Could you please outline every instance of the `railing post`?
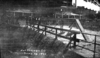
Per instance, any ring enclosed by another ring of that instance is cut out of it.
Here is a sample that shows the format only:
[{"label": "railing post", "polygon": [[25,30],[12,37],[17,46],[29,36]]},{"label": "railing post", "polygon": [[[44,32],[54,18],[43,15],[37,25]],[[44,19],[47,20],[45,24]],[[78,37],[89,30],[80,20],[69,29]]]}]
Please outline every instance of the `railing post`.
[{"label": "railing post", "polygon": [[52,43],[51,46],[52,44],[52,48],[54,44],[57,39],[57,29],[55,29],[56,31],[55,38]]},{"label": "railing post", "polygon": [[45,25],[45,37],[46,35],[46,31],[47,27]]},{"label": "railing post", "polygon": [[40,20],[38,20],[38,25],[37,28],[39,33],[39,31],[40,27],[39,29],[40,24]]},{"label": "railing post", "polygon": [[96,48],[96,36],[95,34],[94,46],[94,53],[93,58],[95,58]]},{"label": "railing post", "polygon": [[56,15],[55,13],[55,17],[56,19]]},{"label": "railing post", "polygon": [[76,47],[76,32],[73,37],[74,42],[73,45],[74,50]]},{"label": "railing post", "polygon": [[70,45],[72,41],[74,38],[70,38],[70,41],[69,42],[63,51],[63,54],[65,54],[68,50],[70,47]]},{"label": "railing post", "polygon": [[68,17],[69,20],[69,15],[67,15]]},{"label": "railing post", "polygon": [[57,40],[57,29],[55,29],[56,31],[55,40]]},{"label": "railing post", "polygon": [[14,18],[15,16],[15,11],[14,13]]},{"label": "railing post", "polygon": [[39,24],[37,27],[38,33],[39,31]]}]

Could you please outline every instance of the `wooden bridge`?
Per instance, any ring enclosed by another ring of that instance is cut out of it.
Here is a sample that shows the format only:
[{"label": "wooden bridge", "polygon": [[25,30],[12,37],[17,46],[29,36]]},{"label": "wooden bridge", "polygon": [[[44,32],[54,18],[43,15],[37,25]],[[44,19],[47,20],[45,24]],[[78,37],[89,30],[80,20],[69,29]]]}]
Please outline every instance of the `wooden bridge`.
[{"label": "wooden bridge", "polygon": [[[50,21],[56,20],[56,22],[58,22],[58,20],[61,20],[62,21],[70,19],[71,20],[75,20],[75,22],[76,22],[78,27],[80,31],[71,30],[73,26],[72,27],[73,23],[70,28],[71,29],[63,29],[63,25],[61,25],[61,28],[59,28],[53,27],[48,24],[47,25],[43,23],[45,22],[42,21],[46,20],[49,21],[49,19],[45,18],[47,19],[40,18],[42,17],[38,17],[36,18],[35,16],[35,19],[33,13],[30,12],[26,13],[21,12],[20,13],[22,13],[22,17],[24,14],[30,14],[30,16],[28,16],[29,18],[24,20],[26,20],[26,24],[27,28],[28,26],[33,30],[37,31],[37,32],[45,35],[46,36],[51,35],[49,36],[54,35],[55,37],[53,43],[52,41],[52,46],[57,39],[58,41],[58,38],[63,38],[68,40],[68,44],[67,42],[65,49],[64,47],[64,50],[62,50],[62,53],[65,54],[69,51],[67,50],[70,50],[75,49],[73,50],[76,54],[77,53],[84,56],[84,57],[88,57],[90,56],[94,58],[96,58],[96,54],[97,54],[99,53],[95,50],[97,49],[96,46],[99,45],[96,41],[97,41],[97,37],[100,37],[100,35],[87,33],[85,32],[83,27],[80,21],[80,19],[85,19],[81,16],[83,15],[74,14],[70,14],[70,15],[66,13],[67,14],[60,14],[62,15],[58,14],[55,14],[54,17],[51,18]],[[86,52],[87,53],[89,52],[89,50],[91,54],[88,56],[89,55],[85,55],[85,52],[83,53],[83,54],[79,52],[80,50],[77,49],[81,49],[81,51],[84,50],[85,48],[85,51],[88,51],[88,52]],[[94,37],[94,42],[93,40],[92,42],[88,40],[90,39],[87,35],[95,36]],[[78,33],[79,34],[83,34],[82,35],[84,39],[85,40],[81,40],[80,38],[77,38]],[[82,44],[87,44],[85,45],[87,46],[88,45],[92,45],[92,48],[85,47],[84,45],[82,47]],[[9,12],[12,13],[14,14],[14,17],[16,17],[16,14],[18,13],[20,12],[13,11],[14,12]],[[62,32],[67,32],[67,34],[65,35],[61,35],[65,33]],[[55,25],[59,24],[59,23],[55,23]],[[37,35],[37,37],[39,36],[41,35]],[[55,32],[52,31],[53,29],[54,31]],[[58,32],[59,30],[60,32],[61,33]],[[77,44],[78,43],[80,44]]]}]

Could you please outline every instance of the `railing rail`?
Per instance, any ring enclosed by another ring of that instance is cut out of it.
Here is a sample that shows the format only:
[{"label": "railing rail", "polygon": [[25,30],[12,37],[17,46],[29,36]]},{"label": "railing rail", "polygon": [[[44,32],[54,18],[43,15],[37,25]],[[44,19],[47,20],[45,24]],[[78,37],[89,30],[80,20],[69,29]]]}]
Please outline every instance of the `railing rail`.
[{"label": "railing rail", "polygon": [[[34,28],[39,29],[37,30],[41,31],[45,30],[45,34],[46,36],[48,32],[49,33],[55,35],[55,39],[56,41],[58,37],[61,37],[66,39],[71,40],[71,37],[63,36],[58,34],[57,31],[60,30],[71,32],[73,32],[71,33],[78,35],[76,34],[81,34],[81,32],[77,31],[64,29],[52,27],[44,25],[38,25],[36,28],[34,25]],[[93,57],[95,58],[95,53],[97,53],[96,50],[96,45],[100,45],[100,44],[96,43],[96,37],[99,36],[100,36],[100,35],[94,34],[82,33],[85,34],[95,36],[94,40],[95,38],[94,42],[90,42],[83,40],[79,39],[81,41],[87,43],[94,44],[94,50],[92,50],[88,48],[86,48],[82,46],[76,45],[76,42],[73,44],[77,46],[74,47],[78,46],[76,47],[81,47],[82,48],[90,51],[94,53]],[[48,30],[47,31],[48,28],[53,29],[55,29],[55,33],[51,32]],[[44,29],[42,28],[40,28],[40,26],[44,27]],[[75,38],[77,39],[79,38]],[[73,39],[72,41],[74,41]]]}]

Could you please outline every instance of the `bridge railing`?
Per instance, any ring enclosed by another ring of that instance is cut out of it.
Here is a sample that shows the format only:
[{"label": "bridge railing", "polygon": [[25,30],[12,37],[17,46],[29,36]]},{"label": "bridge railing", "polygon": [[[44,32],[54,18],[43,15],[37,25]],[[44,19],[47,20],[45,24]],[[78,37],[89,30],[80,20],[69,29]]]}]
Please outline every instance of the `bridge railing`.
[{"label": "bridge railing", "polygon": [[[36,26],[35,24],[34,28],[37,29],[38,32],[43,31],[43,29],[45,33],[43,34],[47,35],[47,33],[54,35],[55,35],[55,39],[53,40],[57,40],[58,37],[64,38],[70,40],[70,42],[72,38],[74,39],[71,41],[74,41],[73,46],[74,48],[79,47],[83,49],[85,49],[89,51],[93,52],[93,57],[95,58],[96,56],[96,52],[97,54],[96,49],[97,45],[100,46],[99,42],[98,44],[97,41],[97,37],[100,37],[100,35],[95,34],[83,33],[84,34],[94,36],[94,42],[91,42],[79,39],[80,38],[75,38],[77,35],[77,34],[81,34],[81,32],[77,31],[64,29],[53,27],[52,27],[45,25],[38,25]],[[92,44],[94,45],[93,48],[94,49],[86,48],[83,46],[77,45],[76,42],[77,44],[77,39],[82,42],[90,44]],[[58,34],[58,30],[68,32],[70,32],[76,36],[74,38],[72,37],[70,36],[72,35],[68,36],[63,36],[60,34]],[[55,31],[56,32],[51,32],[51,31],[47,29],[54,29]],[[71,46],[72,43],[70,43],[70,47]],[[69,47],[65,47],[68,48],[69,48]],[[41,29],[41,27],[42,27],[42,28]]]}]

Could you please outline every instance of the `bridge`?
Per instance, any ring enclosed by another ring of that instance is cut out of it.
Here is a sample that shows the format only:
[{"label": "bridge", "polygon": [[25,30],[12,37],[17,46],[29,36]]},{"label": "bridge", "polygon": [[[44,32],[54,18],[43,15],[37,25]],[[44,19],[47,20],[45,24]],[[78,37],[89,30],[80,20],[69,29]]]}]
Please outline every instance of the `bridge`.
[{"label": "bridge", "polygon": [[[96,34],[93,34],[85,32],[85,31],[80,21],[81,20],[85,19],[86,18],[82,17],[82,15],[71,13],[68,14],[68,12],[66,13],[58,14],[60,13],[55,13],[53,17],[52,18],[50,17],[34,17],[34,13],[33,13],[29,11],[30,12],[20,11],[21,12],[17,11],[11,11],[7,13],[11,13],[15,16],[13,16],[14,18],[17,17],[18,12],[19,13],[21,13],[21,16],[24,17],[24,20],[22,20],[19,19],[20,22],[23,22],[24,21],[25,24],[19,23],[21,27],[26,27],[30,29],[36,31],[34,32],[39,33],[35,35],[35,39],[34,40],[40,39],[38,38],[42,35],[41,34],[46,36],[44,37],[51,37],[49,36],[53,37],[53,39],[51,43],[52,46],[54,46],[57,40],[60,40],[62,38],[66,40],[66,43],[64,44],[65,46],[61,51],[61,53],[65,55],[68,51],[69,53],[69,50],[73,51],[78,54],[88,58],[89,56],[94,58],[98,57],[96,56],[98,53],[96,50],[98,45],[99,46],[100,44],[97,43],[97,39],[98,41],[97,37],[100,37],[100,35]],[[38,42],[37,47],[40,47],[44,38],[43,38],[38,41],[36,42]],[[69,21],[72,20],[71,22],[72,23],[67,25],[62,23],[62,22],[67,21],[68,19]],[[79,31],[73,30],[72,31],[73,27],[77,28],[76,27],[72,25],[77,25],[77,27]],[[83,38],[84,39],[77,38],[78,33],[79,34],[81,34]],[[88,37],[88,35],[93,36],[94,39],[91,41],[89,40],[92,39]],[[69,26],[68,27],[70,29],[67,29],[68,28],[64,29],[64,26]],[[27,15],[28,13],[28,18],[24,15]],[[51,23],[54,21],[55,21],[55,23]],[[57,26],[57,25],[60,27],[59,29]],[[91,48],[89,47],[88,46],[88,45],[92,47]],[[80,53],[83,51],[84,51],[84,53]],[[90,54],[87,54],[87,50],[88,52]],[[62,42],[64,43],[63,40]]]}]

